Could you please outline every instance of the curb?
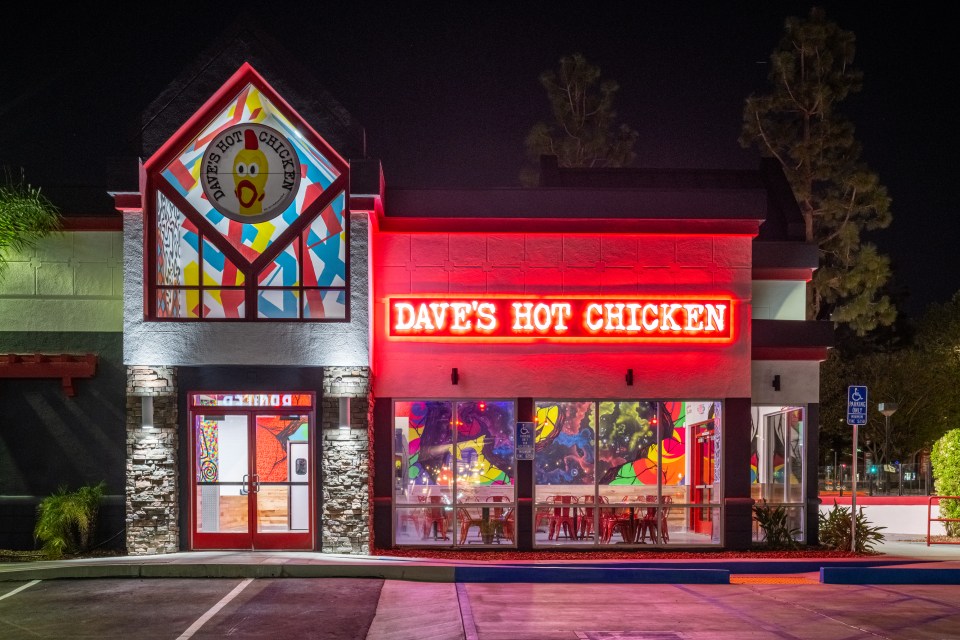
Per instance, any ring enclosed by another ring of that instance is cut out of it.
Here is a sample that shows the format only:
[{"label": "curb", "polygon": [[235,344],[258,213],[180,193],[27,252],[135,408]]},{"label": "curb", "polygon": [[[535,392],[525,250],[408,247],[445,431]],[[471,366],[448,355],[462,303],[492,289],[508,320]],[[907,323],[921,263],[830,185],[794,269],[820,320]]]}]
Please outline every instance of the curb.
[{"label": "curb", "polygon": [[886,584],[937,585],[960,585],[960,569],[892,568],[833,568],[825,567],[820,569],[820,582],[824,584],[869,585]]}]

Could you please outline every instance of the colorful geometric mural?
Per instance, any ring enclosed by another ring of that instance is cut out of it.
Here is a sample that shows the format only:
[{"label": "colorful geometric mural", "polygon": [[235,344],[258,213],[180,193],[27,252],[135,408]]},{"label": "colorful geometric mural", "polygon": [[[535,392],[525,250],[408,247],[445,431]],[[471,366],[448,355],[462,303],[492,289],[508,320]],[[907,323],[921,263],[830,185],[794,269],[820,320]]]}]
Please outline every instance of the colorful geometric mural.
[{"label": "colorful geometric mural", "polygon": [[[345,215],[345,191],[325,193],[341,173],[320,151],[298,132],[287,117],[255,86],[247,85],[160,174],[161,183],[178,194],[200,215],[223,237],[207,237],[159,188],[156,193],[156,298],[154,313],[157,318],[195,319],[200,318],[238,319],[246,317],[250,306],[256,305],[256,319],[341,320],[347,318],[347,237]],[[267,126],[286,136],[300,163],[301,178],[295,197],[278,216],[251,224],[231,219],[218,212],[207,199],[200,180],[201,159],[218,134],[231,127],[248,123]],[[296,237],[285,236],[285,245],[274,246],[285,232],[304,214],[311,218]],[[251,265],[266,251],[277,252],[276,257],[254,272]],[[240,254],[232,259],[218,245],[225,241]],[[259,285],[249,297],[244,286],[250,277]],[[331,201],[319,212],[314,205],[322,195]]]}]

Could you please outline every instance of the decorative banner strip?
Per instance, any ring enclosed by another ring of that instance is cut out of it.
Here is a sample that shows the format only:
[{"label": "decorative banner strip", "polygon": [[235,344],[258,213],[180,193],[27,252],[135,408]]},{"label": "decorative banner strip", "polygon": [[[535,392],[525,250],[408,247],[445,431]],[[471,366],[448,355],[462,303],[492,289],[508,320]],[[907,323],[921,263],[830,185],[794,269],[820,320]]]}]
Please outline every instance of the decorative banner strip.
[{"label": "decorative banner strip", "polygon": [[519,296],[497,297],[454,297],[437,295],[425,297],[387,297],[387,334],[392,338],[448,341],[470,339],[495,342],[517,340],[546,339],[585,342],[602,341],[691,342],[733,342],[733,298],[671,296],[667,297],[529,297]]}]

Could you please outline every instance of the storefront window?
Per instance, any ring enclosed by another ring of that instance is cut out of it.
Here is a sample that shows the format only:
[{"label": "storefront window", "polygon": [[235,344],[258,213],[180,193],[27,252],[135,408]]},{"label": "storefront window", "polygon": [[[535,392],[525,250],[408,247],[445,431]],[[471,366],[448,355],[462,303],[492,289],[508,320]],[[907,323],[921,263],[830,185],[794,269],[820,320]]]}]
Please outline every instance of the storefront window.
[{"label": "storefront window", "polygon": [[632,401],[584,402],[541,401],[536,403],[538,429],[535,466],[536,540],[537,546],[639,544],[719,544],[719,527],[713,528],[719,516],[719,472],[720,402],[666,401]]},{"label": "storefront window", "polygon": [[[798,540],[805,539],[804,529],[803,458],[804,434],[804,410],[798,407],[754,407],[751,469],[752,497],[769,505],[782,505],[786,509],[789,527],[798,531]],[[762,531],[754,525],[754,540],[762,539]]]},{"label": "storefront window", "polygon": [[515,410],[513,401],[462,400],[458,401],[408,401],[394,403],[395,527],[395,540],[398,545],[454,545],[515,544]]}]

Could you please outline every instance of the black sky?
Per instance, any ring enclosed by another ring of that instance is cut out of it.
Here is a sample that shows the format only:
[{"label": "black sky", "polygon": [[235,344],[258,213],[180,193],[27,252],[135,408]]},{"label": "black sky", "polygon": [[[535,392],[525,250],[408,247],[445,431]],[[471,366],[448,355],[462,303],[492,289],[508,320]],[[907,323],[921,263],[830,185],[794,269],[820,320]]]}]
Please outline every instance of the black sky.
[{"label": "black sky", "polygon": [[[532,123],[548,116],[546,97],[536,78],[564,55],[579,51],[621,85],[617,106],[619,117],[639,131],[637,166],[669,168],[756,168],[759,155],[737,145],[744,98],[766,86],[767,59],[779,39],[786,16],[808,14],[810,2],[515,2],[161,3],[123,8],[35,3],[4,16],[19,37],[0,39],[0,164],[23,168],[31,183],[52,185],[103,184],[106,156],[119,154],[135,135],[140,111],[231,22],[236,10],[246,8],[263,19],[263,27],[306,63],[318,80],[366,127],[369,156],[381,158],[389,186],[514,186],[523,160],[523,138]],[[857,35],[857,66],[864,71],[864,91],[848,100],[843,109],[854,122],[868,163],[892,195],[894,224],[871,237],[893,258],[896,282],[909,293],[904,309],[915,316],[929,303],[945,301],[960,289],[960,269],[953,266],[960,198],[955,187],[953,153],[960,141],[951,96],[960,61],[950,50],[954,29],[949,20],[926,4],[824,1],[828,17]]]}]

